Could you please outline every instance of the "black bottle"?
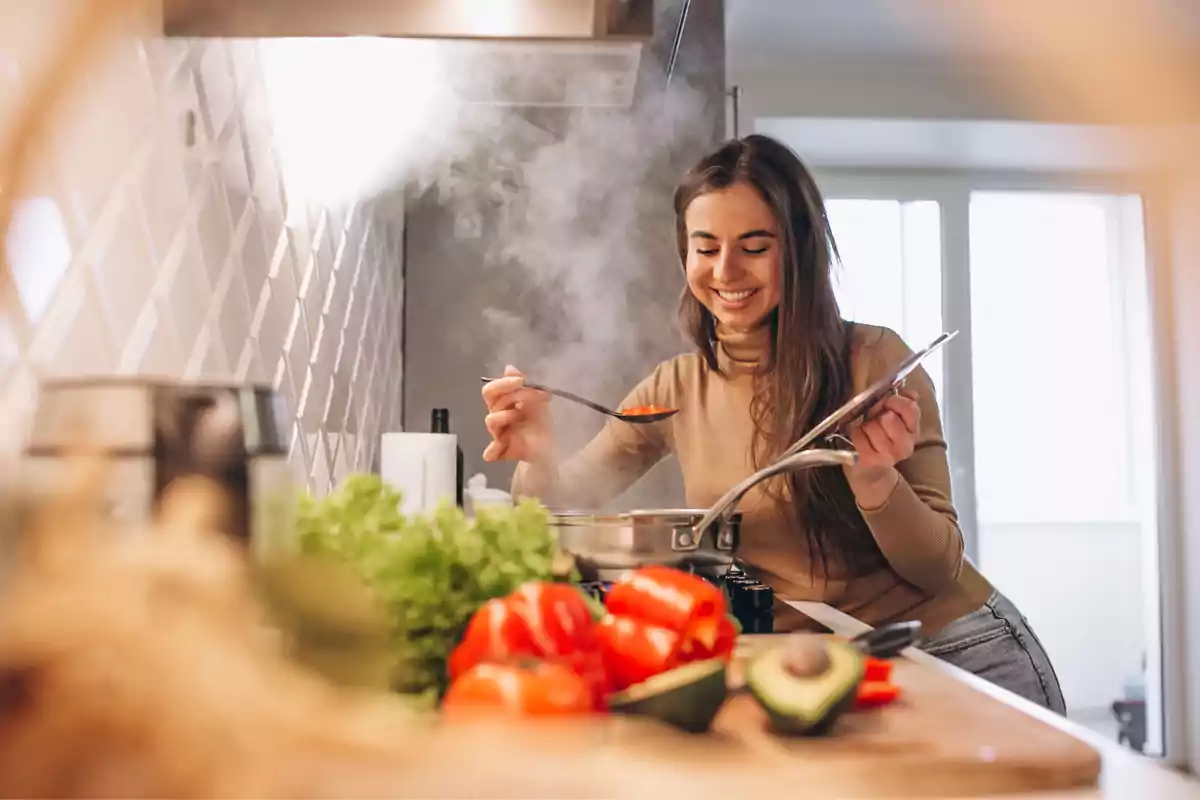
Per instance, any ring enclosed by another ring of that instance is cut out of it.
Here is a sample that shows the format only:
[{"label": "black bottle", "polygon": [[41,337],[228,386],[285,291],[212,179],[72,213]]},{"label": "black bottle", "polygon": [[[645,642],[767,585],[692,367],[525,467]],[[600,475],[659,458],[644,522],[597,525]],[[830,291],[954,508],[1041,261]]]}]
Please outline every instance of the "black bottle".
[{"label": "black bottle", "polygon": [[[449,409],[437,408],[432,410],[431,421],[431,432],[439,434],[450,434]],[[464,477],[464,460],[461,446],[456,446],[456,503],[459,507],[463,507]]]}]

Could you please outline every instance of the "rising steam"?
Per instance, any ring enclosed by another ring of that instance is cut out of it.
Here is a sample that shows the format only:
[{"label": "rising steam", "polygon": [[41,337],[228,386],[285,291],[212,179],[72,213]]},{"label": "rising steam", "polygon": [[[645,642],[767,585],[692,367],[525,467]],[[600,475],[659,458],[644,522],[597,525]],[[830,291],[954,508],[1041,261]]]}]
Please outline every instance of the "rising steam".
[{"label": "rising steam", "polygon": [[[463,103],[462,95],[486,97],[519,79],[526,93],[542,79],[548,87],[562,79],[553,62],[540,63],[535,48],[521,58],[490,62],[486,71],[462,56],[463,48],[430,41],[353,39],[338,42],[302,41],[263,42],[260,48],[287,188],[320,204],[346,203],[405,184],[416,193],[429,190],[454,217],[454,238],[485,242],[480,268],[508,270],[529,295],[521,305],[535,314],[489,305],[479,321],[500,345],[492,370],[514,362],[548,380],[560,380],[585,390],[596,387],[597,367],[645,360],[646,347],[670,356],[679,341],[669,335],[671,311],[660,300],[677,292],[680,279],[671,237],[669,198],[675,182],[699,149],[712,145],[712,124],[701,94],[678,80],[668,90],[659,70],[643,62],[636,103],[631,108],[523,107]],[[655,285],[660,288],[653,311],[637,300]],[[637,319],[654,319],[649,333]]]}]

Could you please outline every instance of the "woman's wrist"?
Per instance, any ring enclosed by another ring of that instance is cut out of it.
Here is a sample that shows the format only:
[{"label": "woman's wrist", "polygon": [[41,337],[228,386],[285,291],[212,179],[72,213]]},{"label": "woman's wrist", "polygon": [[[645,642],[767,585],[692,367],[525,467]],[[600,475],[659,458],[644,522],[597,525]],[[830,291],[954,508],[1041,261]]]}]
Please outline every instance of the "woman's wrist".
[{"label": "woman's wrist", "polygon": [[512,487],[513,498],[535,498],[546,504],[552,504],[558,487],[557,469],[550,466],[523,459],[517,465],[514,475]]},{"label": "woman's wrist", "polygon": [[539,492],[552,493],[557,486],[559,473],[557,456],[552,448],[532,455],[525,461],[526,477],[530,483],[538,487]]},{"label": "woman's wrist", "polygon": [[554,460],[541,458],[526,462],[529,477],[537,483],[551,485],[557,482],[558,472],[557,465]]},{"label": "woman's wrist", "polygon": [[901,476],[895,467],[883,467],[865,474],[848,476],[848,482],[859,508],[864,511],[874,511],[883,507],[890,498],[899,482]]}]

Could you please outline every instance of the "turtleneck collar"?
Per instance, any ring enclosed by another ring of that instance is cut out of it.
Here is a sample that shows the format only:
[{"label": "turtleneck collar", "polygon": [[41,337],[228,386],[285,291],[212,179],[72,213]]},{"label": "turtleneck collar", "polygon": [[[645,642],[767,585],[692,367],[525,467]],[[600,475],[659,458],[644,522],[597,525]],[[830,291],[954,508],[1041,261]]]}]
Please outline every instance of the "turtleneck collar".
[{"label": "turtleneck collar", "polygon": [[723,371],[733,374],[753,373],[770,352],[771,340],[771,327],[768,321],[750,330],[742,331],[731,330],[718,323],[716,327],[717,350],[718,362]]}]

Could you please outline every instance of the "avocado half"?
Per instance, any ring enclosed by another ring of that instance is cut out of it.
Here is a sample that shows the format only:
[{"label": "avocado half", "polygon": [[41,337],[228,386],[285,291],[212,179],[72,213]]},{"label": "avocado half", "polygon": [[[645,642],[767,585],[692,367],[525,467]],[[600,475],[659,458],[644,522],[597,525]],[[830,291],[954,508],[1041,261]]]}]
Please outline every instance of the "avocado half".
[{"label": "avocado half", "polygon": [[608,697],[609,711],[653,718],[690,733],[703,733],[709,730],[728,693],[725,661],[721,658],[690,663],[660,674]]},{"label": "avocado half", "polygon": [[816,664],[817,669],[799,675],[789,660],[793,657],[787,646],[775,647],[754,659],[746,670],[746,684],[753,696],[768,714],[772,728],[779,733],[795,735],[822,735],[828,732],[841,713],[852,706],[858,686],[864,676],[865,662],[860,653],[848,643],[810,634],[799,634],[808,638],[802,643],[816,655],[816,659],[810,659],[810,665]]}]

